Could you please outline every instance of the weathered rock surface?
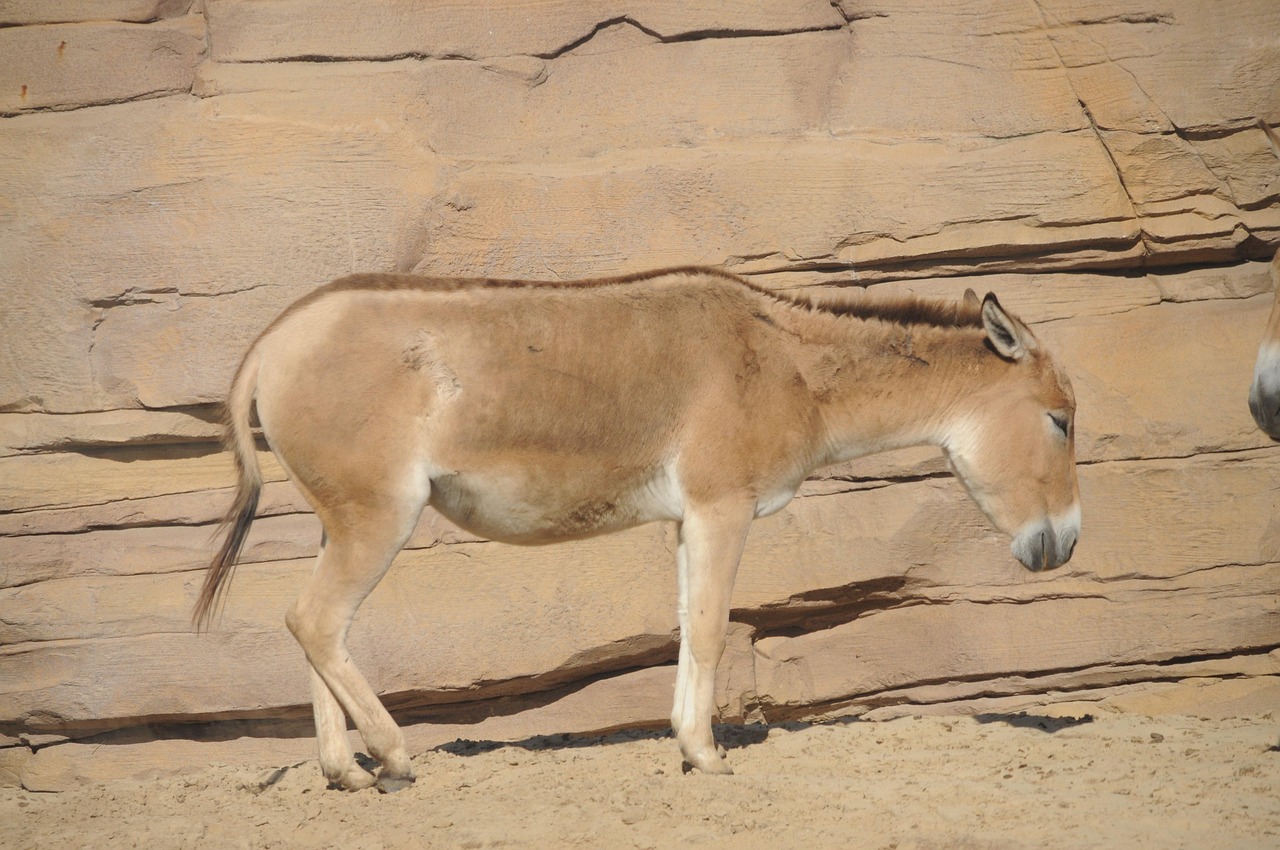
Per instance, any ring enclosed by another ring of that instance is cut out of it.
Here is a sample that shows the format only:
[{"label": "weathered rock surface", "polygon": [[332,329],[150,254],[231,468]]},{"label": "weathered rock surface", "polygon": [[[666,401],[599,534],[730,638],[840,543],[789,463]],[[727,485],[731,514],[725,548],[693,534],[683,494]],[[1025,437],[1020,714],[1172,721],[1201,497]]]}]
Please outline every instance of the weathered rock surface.
[{"label": "weathered rock surface", "polygon": [[196,66],[205,53],[205,22],[202,15],[194,15],[147,24],[101,21],[0,28],[0,49],[7,57],[0,69],[0,114],[11,115],[31,111],[69,108],[186,93],[191,90]]},{"label": "weathered rock surface", "polygon": [[189,0],[3,0],[0,4],[0,25],[4,26],[95,21],[117,21],[143,23],[186,15],[193,5]]},{"label": "weathered rock surface", "polygon": [[[684,263],[720,264],[771,288],[833,298],[996,291],[1060,357],[1074,381],[1085,534],[1069,567],[1047,577],[1025,574],[932,449],[897,452],[833,467],[807,482],[792,507],[752,529],[717,694],[723,718],[777,719],[821,712],[1015,711],[1028,706],[1260,714],[1280,707],[1280,540],[1277,448],[1253,426],[1244,400],[1272,296],[1266,261],[1280,244],[1280,5],[1262,0],[1056,0],[938,3],[898,0],[787,3],[543,2],[468,8],[434,1],[0,0],[0,498],[0,781],[40,789],[221,759],[299,760],[312,752],[302,656],[281,622],[317,551],[319,524],[267,452],[262,507],[219,628],[196,636],[188,614],[233,484],[230,459],[218,450],[217,409],[241,353],[278,310],[316,285],[351,270],[394,270],[526,278],[573,278]],[[451,740],[664,724],[676,657],[672,529],[658,526],[557,547],[525,549],[478,541],[428,510],[406,551],[356,619],[351,651],[421,748]]]}]

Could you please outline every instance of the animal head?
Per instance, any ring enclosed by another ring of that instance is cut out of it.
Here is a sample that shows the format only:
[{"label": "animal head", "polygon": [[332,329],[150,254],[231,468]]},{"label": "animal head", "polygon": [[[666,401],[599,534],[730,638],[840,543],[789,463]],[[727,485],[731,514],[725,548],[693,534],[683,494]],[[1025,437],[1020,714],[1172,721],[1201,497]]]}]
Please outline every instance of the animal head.
[{"label": "animal head", "polygon": [[[977,504],[997,527],[1012,537],[1011,553],[1032,572],[1059,567],[1070,559],[1080,532],[1080,509],[1074,445],[1075,398],[1068,377],[1027,326],[1002,308],[995,296],[989,293],[981,304],[982,323],[992,359],[986,366],[995,377],[959,406],[944,448],[953,469]],[[969,290],[964,297],[977,307],[977,296]]]}]

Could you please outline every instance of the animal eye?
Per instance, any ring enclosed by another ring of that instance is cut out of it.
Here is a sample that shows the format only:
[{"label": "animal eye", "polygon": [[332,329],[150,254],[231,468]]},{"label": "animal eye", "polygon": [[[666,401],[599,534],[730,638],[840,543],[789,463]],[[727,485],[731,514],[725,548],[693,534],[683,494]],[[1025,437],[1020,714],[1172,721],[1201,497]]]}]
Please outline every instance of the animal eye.
[{"label": "animal eye", "polygon": [[1048,416],[1054,425],[1061,433],[1065,437],[1069,435],[1069,431],[1070,421],[1067,416],[1055,413],[1047,413]]}]

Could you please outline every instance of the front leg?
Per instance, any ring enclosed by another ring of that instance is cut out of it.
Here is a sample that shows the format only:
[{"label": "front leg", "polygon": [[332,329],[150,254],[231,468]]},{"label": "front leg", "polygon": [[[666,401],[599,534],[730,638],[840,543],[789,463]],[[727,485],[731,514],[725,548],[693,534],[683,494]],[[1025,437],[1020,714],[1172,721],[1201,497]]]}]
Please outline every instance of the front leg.
[{"label": "front leg", "polygon": [[681,643],[675,700],[672,715],[673,726],[684,760],[705,773],[726,774],[733,772],[715,745],[712,729],[715,700],[716,669],[724,650],[733,585],[749,527],[754,515],[754,502],[735,501],[688,507],[679,530],[680,611]]},{"label": "front leg", "polygon": [[678,526],[677,567],[677,613],[680,639],[674,701],[671,716],[671,724],[673,731],[678,737],[683,725],[683,715],[689,672],[691,667],[690,652],[688,606],[688,571],[687,548],[684,539],[684,528],[682,523]]}]

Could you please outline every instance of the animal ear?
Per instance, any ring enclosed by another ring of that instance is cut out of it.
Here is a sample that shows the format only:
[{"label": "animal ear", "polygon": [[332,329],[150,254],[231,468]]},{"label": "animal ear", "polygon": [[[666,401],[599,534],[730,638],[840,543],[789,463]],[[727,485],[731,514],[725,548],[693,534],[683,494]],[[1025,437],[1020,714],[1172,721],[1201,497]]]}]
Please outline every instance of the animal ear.
[{"label": "animal ear", "polygon": [[982,318],[989,342],[1000,356],[1010,360],[1017,361],[1024,359],[1030,350],[1034,350],[1037,346],[1027,329],[1019,321],[1008,314],[1002,307],[993,293],[988,293],[982,303]]},{"label": "animal ear", "polygon": [[[975,291],[968,287],[963,294],[962,301],[964,305],[975,308],[980,305],[980,301]],[[1278,252],[1278,256],[1280,256],[1280,252]]]}]

